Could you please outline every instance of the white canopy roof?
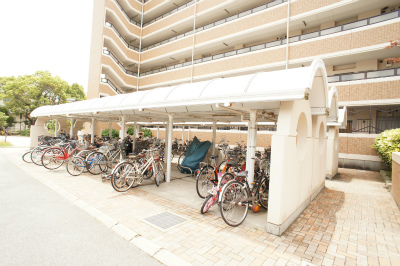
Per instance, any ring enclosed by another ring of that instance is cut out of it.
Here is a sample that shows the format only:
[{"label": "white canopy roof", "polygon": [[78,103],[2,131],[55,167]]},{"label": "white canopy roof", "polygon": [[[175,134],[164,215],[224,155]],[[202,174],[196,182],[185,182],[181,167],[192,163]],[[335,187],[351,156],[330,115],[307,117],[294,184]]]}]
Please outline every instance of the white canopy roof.
[{"label": "white canopy roof", "polygon": [[[126,117],[128,121],[165,121],[168,114],[174,114],[174,121],[218,121],[241,122],[240,110],[249,109],[262,110],[271,114],[278,115],[280,102],[302,99],[309,97],[312,108],[321,113],[325,112],[328,105],[327,81],[325,67],[322,59],[317,59],[312,62],[311,66],[300,68],[268,72],[264,72],[248,75],[226,78],[221,78],[194,83],[188,83],[175,86],[159,88],[147,91],[143,91],[58,105],[54,106],[45,106],[37,108],[31,113],[31,117],[68,117],[82,119],[93,117],[100,120],[109,120],[118,119],[122,116]],[[221,104],[237,110],[233,112],[226,108],[217,108],[216,104]]]}]

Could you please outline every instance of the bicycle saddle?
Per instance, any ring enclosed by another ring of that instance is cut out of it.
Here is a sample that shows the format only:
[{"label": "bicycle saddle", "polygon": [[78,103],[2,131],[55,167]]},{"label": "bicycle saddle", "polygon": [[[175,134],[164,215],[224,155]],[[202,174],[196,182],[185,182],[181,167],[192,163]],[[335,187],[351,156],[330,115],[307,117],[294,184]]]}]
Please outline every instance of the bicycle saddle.
[{"label": "bicycle saddle", "polygon": [[211,154],[210,159],[216,159],[220,156],[216,155],[212,155]]},{"label": "bicycle saddle", "polygon": [[245,171],[237,173],[236,177],[245,177],[246,179],[248,172],[249,171]]}]

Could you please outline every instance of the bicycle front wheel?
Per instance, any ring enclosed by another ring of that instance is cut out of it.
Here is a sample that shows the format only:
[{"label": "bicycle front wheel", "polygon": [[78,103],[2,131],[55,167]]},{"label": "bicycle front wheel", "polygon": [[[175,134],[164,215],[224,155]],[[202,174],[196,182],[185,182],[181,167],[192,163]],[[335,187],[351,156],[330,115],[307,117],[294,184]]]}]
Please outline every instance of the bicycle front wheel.
[{"label": "bicycle front wheel", "polygon": [[98,175],[98,174],[106,172],[108,168],[108,160],[106,156],[103,153],[99,152],[92,152],[91,154],[87,156],[86,161],[86,167],[89,172],[94,175]]},{"label": "bicycle front wheel", "polygon": [[196,190],[198,195],[202,198],[206,198],[208,194],[208,191],[213,188],[214,184],[217,182],[217,178],[214,169],[214,167],[210,166],[205,166],[199,173],[196,178]]},{"label": "bicycle front wheel", "polygon": [[31,153],[30,155],[31,159],[32,162],[37,165],[42,166],[42,162],[41,159],[42,155],[45,150],[46,149],[50,147],[37,146],[39,147],[34,148]]},{"label": "bicycle front wheel", "polygon": [[138,184],[138,174],[136,168],[132,163],[128,162],[123,162],[119,164],[118,164],[113,171],[111,178],[111,182],[112,186],[116,191],[120,192],[124,192],[128,190],[133,186],[137,186]]},{"label": "bicycle front wheel", "polygon": [[32,163],[31,159],[30,158],[32,150],[29,151],[23,154],[22,158],[24,162],[28,163]]},{"label": "bicycle front wheel", "polygon": [[247,215],[249,206],[247,202],[243,202],[243,200],[249,198],[249,193],[243,183],[236,181],[229,181],[224,187],[221,193],[220,212],[222,217],[226,224],[235,227],[239,225],[243,222]]},{"label": "bicycle front wheel", "polygon": [[86,167],[86,165],[85,160],[81,157],[80,157],[77,156],[73,158],[67,163],[66,168],[68,173],[73,176],[77,176],[79,175],[83,172]]},{"label": "bicycle front wheel", "polygon": [[42,165],[46,168],[50,170],[54,170],[60,167],[64,162],[64,154],[61,148],[55,147],[45,150],[41,158]]}]

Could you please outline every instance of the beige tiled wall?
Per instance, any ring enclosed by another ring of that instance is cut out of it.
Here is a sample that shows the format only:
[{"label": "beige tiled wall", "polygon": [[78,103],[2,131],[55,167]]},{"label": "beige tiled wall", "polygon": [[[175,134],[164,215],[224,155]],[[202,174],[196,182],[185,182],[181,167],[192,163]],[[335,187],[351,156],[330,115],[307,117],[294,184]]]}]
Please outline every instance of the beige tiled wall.
[{"label": "beige tiled wall", "polygon": [[106,8],[108,8],[113,11],[118,16],[119,20],[128,30],[129,31],[136,36],[140,37],[140,28],[137,26],[129,22],[123,14],[119,7],[117,6],[115,2],[111,0],[107,0],[106,3]]},{"label": "beige tiled wall", "polygon": [[102,56],[101,63],[104,65],[110,66],[119,76],[124,82],[130,85],[136,85],[137,83],[137,79],[136,77],[125,74],[121,69],[109,56],[103,55]]},{"label": "beige tiled wall", "polygon": [[336,86],[338,94],[339,101],[358,101],[369,100],[392,99],[398,99],[400,96],[400,80],[393,81],[389,81],[368,83],[349,85],[342,85]]},{"label": "beige tiled wall", "polygon": [[[126,57],[137,62],[139,61],[139,54],[137,51],[127,48],[125,44],[123,42],[116,34],[113,30],[108,27],[104,26],[103,32],[104,36],[106,36],[112,38],[114,41],[123,52],[125,53]],[[111,51],[114,55],[116,53],[112,51]]]}]

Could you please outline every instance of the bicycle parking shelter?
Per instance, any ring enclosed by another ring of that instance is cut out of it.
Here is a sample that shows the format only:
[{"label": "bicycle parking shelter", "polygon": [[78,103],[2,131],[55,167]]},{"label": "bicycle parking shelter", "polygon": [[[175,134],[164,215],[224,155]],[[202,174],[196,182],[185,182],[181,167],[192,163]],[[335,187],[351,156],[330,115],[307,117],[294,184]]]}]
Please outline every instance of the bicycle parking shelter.
[{"label": "bicycle parking shelter", "polygon": [[[31,146],[36,145],[38,135],[46,134],[44,123],[49,119],[57,119],[63,121],[70,119],[72,123],[71,134],[79,123],[92,122],[92,138],[94,134],[94,126],[97,121],[121,123],[123,139],[125,132],[125,126],[127,122],[151,124],[165,123],[167,129],[166,133],[167,183],[171,181],[171,156],[173,123],[185,126],[185,122],[195,123],[208,122],[213,125],[213,147],[215,147],[217,123],[237,123],[246,122],[248,126],[247,156],[246,161],[249,183],[254,179],[254,158],[257,144],[257,125],[262,123],[276,126],[276,132],[272,135],[271,146],[272,150],[271,161],[269,200],[266,231],[280,236],[325,186],[325,179],[328,171],[332,176],[336,170],[335,159],[338,155],[338,128],[345,125],[343,111],[339,112],[337,94],[335,87],[328,91],[327,76],[325,66],[321,59],[315,59],[310,66],[227,78],[222,78],[143,91],[52,106],[39,107],[30,114],[37,119],[36,124],[31,127]],[[327,119],[329,123],[329,139],[327,133]],[[338,115],[342,114],[340,121]]]}]

